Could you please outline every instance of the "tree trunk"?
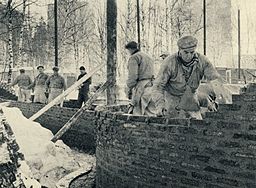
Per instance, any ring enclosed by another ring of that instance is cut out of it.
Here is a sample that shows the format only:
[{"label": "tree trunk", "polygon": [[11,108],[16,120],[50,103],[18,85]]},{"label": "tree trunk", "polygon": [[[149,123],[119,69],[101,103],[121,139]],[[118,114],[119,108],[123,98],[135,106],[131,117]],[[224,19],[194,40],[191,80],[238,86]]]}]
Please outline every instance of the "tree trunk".
[{"label": "tree trunk", "polygon": [[169,36],[170,38],[169,34],[170,36],[169,31],[169,11],[168,4],[168,0],[165,0],[165,8],[166,6],[165,12],[166,18],[165,22],[166,28],[166,37],[165,35],[166,39],[166,49],[164,50],[169,51]]},{"label": "tree trunk", "polygon": [[116,0],[107,0],[107,80],[111,82],[110,87],[107,88],[107,103],[108,105],[117,103],[116,102],[116,69],[117,65],[116,60],[117,54],[117,24],[116,26],[117,20],[117,9]]},{"label": "tree trunk", "polygon": [[8,44],[9,59],[8,68],[9,68],[8,75],[8,83],[11,83],[12,77],[13,60],[13,36],[12,32],[13,28],[12,19],[12,0],[8,0],[7,4],[8,18],[8,37],[9,35]]},{"label": "tree trunk", "polygon": [[23,0],[23,5],[22,9],[23,7],[22,16],[22,22],[20,31],[19,46],[19,50],[18,54],[17,61],[16,65],[19,66],[23,66],[22,63],[22,53],[23,41],[23,37],[24,29],[26,22],[25,22],[26,6],[26,1],[28,0]]},{"label": "tree trunk", "polygon": [[139,46],[144,47],[146,47],[147,46],[146,41],[147,43],[146,39],[146,35],[145,22],[145,17],[146,17],[144,9],[144,1],[142,1],[140,6],[141,6],[140,10],[141,14],[140,18],[141,30],[141,45]]},{"label": "tree trunk", "polygon": [[28,6],[27,11],[27,20],[28,36],[29,52],[29,54],[28,61],[26,66],[34,66],[35,59],[33,50],[32,45],[32,32],[31,21],[32,23],[31,19],[30,4],[26,5]]},{"label": "tree trunk", "polygon": [[[151,34],[150,36],[151,32],[150,34],[151,31],[151,11],[152,7],[151,6],[151,0],[149,0],[148,15],[148,29],[147,27],[148,31],[147,36],[147,41],[150,41],[150,39]],[[150,42],[149,43],[146,49],[146,51],[150,52],[149,51],[150,47],[148,46],[150,46]]]},{"label": "tree trunk", "polygon": [[156,53],[157,41],[157,36],[156,38],[157,34],[157,23],[156,19],[157,21],[156,16],[157,16],[156,11],[156,6],[155,8],[156,4],[155,4],[153,11],[153,17],[154,15],[153,20],[153,25],[154,29],[153,32],[153,36],[156,36],[154,37],[153,52],[154,57],[155,56],[157,52]]}]

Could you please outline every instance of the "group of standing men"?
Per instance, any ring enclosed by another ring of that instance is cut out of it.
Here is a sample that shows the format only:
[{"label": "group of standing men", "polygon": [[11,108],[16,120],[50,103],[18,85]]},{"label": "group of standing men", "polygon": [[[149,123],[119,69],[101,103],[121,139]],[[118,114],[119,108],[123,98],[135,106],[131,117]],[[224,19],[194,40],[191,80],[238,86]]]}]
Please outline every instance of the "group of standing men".
[{"label": "group of standing men", "polygon": [[[32,81],[30,77],[26,74],[24,69],[20,69],[20,75],[16,77],[16,78],[11,85],[11,86],[18,85],[18,101],[23,102],[31,102],[31,88],[34,92],[34,97],[33,101],[34,103],[38,103],[45,104],[50,102],[65,91],[67,87],[64,78],[57,72],[59,72],[59,68],[57,67],[53,67],[53,74],[50,76],[44,73],[44,66],[40,65],[37,69],[39,73],[35,78],[33,82]],[[77,99],[78,105],[76,105],[80,108],[88,99],[89,87],[91,83],[91,78],[89,78],[79,87],[78,100]],[[78,76],[78,80],[80,79],[87,74],[84,66],[80,66],[80,75]]]},{"label": "group of standing men", "polygon": [[[164,116],[184,118],[189,117],[198,119],[202,119],[198,97],[197,90],[202,79],[205,78],[212,87],[217,95],[222,92],[220,88],[224,89],[220,76],[214,67],[206,57],[196,51],[198,40],[192,36],[186,36],[179,39],[177,43],[178,48],[178,52],[171,55],[165,56],[160,69],[155,80],[154,75],[153,60],[146,54],[140,51],[136,42],[133,41],[128,43],[125,47],[131,55],[128,61],[127,95],[131,102],[132,113],[136,115],[147,115]],[[227,98],[230,96],[224,96]]]},{"label": "group of standing men", "polygon": [[35,78],[33,82],[32,81],[30,77],[26,74],[24,69],[20,69],[20,75],[16,77],[11,86],[18,85],[18,101],[23,102],[31,102],[31,88],[34,92],[34,98],[33,102],[38,103],[47,104],[45,103],[50,102],[59,95],[65,90],[66,90],[66,84],[64,78],[58,73],[59,69],[58,67],[53,67],[53,74],[50,76],[44,73],[44,66],[40,65],[37,69],[39,73]]}]

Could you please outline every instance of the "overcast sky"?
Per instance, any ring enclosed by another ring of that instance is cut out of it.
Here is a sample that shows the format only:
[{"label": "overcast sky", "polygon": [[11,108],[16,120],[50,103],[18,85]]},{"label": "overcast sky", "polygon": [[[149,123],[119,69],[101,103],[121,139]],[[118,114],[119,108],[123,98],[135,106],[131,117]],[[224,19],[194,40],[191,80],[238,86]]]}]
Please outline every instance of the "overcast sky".
[{"label": "overcast sky", "polygon": [[[232,0],[232,4],[233,22],[234,29],[237,29],[237,12],[238,8],[240,9],[241,13],[241,31],[242,49],[242,53],[245,54],[255,54],[256,50],[256,18],[255,14],[256,6],[256,0]],[[34,15],[39,19],[42,15],[46,20],[47,16],[47,3],[53,3],[54,0],[39,0],[39,1],[38,5],[34,5],[30,7]],[[120,7],[125,6],[124,3],[127,0],[117,0],[118,5],[120,10]],[[237,30],[233,30],[233,39],[237,44]],[[163,1],[164,4],[164,0],[158,0],[160,1],[158,2]]]},{"label": "overcast sky", "polygon": [[[233,13],[235,18],[233,24],[237,24],[237,10],[240,9],[241,23],[241,40],[242,54],[255,54],[256,50],[256,18],[255,14],[256,6],[256,0],[231,0],[235,2],[233,5]],[[233,36],[236,37],[237,35]]]}]

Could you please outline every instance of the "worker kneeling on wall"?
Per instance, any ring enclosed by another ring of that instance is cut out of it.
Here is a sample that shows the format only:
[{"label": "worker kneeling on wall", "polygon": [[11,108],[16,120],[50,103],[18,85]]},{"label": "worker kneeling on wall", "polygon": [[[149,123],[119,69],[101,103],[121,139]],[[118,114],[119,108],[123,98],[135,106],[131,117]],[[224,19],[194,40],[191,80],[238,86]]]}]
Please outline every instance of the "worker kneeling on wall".
[{"label": "worker kneeling on wall", "polygon": [[209,81],[211,81],[206,84],[211,84],[213,89],[217,96],[220,95],[229,95],[224,97],[230,99],[229,102],[231,102],[231,93],[226,92],[222,93],[224,88],[221,82],[220,76],[214,67],[207,58],[207,57],[197,52],[196,51],[198,40],[192,36],[186,36],[179,39],[177,43],[179,49],[177,53],[167,57],[162,64],[159,72],[153,86],[152,90],[152,99],[156,106],[157,116],[168,116],[180,118],[186,118],[188,117],[198,119],[202,119],[197,92],[201,80],[205,77]]}]

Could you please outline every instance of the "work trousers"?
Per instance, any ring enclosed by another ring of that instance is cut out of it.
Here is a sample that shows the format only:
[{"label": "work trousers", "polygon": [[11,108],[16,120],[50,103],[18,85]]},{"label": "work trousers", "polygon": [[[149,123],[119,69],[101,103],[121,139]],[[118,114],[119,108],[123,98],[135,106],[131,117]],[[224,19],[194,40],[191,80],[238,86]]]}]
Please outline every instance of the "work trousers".
[{"label": "work trousers", "polygon": [[[57,97],[63,93],[63,89],[55,88],[50,88],[48,100],[48,104],[49,103],[55,99]],[[58,104],[62,103],[64,99],[62,99]]]},{"label": "work trousers", "polygon": [[36,103],[40,103],[45,104],[47,100],[46,96],[45,94],[46,90],[45,86],[41,85],[37,86],[35,86],[34,91],[34,102]]},{"label": "work trousers", "polygon": [[27,103],[31,102],[30,98],[31,100],[31,90],[27,89],[19,88],[18,93],[18,101],[23,102],[29,102]]},{"label": "work trousers", "polygon": [[88,91],[79,91],[78,96],[78,101],[77,99],[78,107],[81,108],[84,102],[84,104],[87,102],[88,98]]}]

